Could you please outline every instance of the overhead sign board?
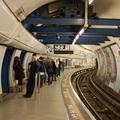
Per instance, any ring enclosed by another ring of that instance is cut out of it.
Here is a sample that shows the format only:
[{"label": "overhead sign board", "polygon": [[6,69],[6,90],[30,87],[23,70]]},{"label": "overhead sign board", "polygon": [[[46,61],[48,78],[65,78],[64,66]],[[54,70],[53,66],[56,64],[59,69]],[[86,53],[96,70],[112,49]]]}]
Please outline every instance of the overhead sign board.
[{"label": "overhead sign board", "polygon": [[73,54],[73,51],[62,51],[64,50],[60,51],[56,50],[58,51],[54,51],[54,54]]}]

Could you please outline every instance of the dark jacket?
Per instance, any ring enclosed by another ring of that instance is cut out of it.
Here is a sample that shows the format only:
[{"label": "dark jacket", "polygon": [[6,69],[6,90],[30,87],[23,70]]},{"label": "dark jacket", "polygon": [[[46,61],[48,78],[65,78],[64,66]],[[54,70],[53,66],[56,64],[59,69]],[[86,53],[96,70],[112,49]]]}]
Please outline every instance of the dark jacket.
[{"label": "dark jacket", "polygon": [[53,66],[51,62],[47,62],[46,65],[46,69],[47,73],[53,73]]},{"label": "dark jacket", "polygon": [[56,66],[54,61],[52,61],[53,69],[53,74],[56,74]]},{"label": "dark jacket", "polygon": [[40,63],[40,67],[39,72],[45,72],[45,64],[43,60],[40,60],[39,63]]},{"label": "dark jacket", "polygon": [[20,61],[16,62],[13,66],[13,68],[15,72],[15,80],[22,80],[20,79],[25,78],[24,70],[22,65]]},{"label": "dark jacket", "polygon": [[31,80],[35,80],[35,73],[38,73],[39,72],[39,68],[40,66],[38,61],[33,61],[35,62],[31,62],[30,74],[29,79]]},{"label": "dark jacket", "polygon": [[61,71],[61,66],[62,62],[60,60],[59,62],[59,68]]}]

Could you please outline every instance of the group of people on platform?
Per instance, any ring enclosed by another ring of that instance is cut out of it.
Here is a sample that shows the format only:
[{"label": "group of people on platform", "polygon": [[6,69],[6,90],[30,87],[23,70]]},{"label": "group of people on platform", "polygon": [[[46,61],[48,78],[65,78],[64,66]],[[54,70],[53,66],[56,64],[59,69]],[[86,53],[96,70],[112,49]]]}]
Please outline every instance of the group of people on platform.
[{"label": "group of people on platform", "polygon": [[[39,57],[41,58],[37,59],[36,56],[32,56],[32,61],[29,63],[28,67],[29,65],[29,72],[28,79],[26,87],[26,94],[23,95],[24,98],[30,98],[32,96],[35,86],[35,76],[39,74],[40,78],[40,87],[42,87],[44,82],[45,83],[48,82],[48,85],[52,84],[53,81],[56,81],[56,78],[58,75],[59,77],[62,70],[64,73],[64,61],[61,61],[59,57],[56,61],[55,63],[54,59]],[[20,59],[17,55],[14,60],[13,67],[13,68],[15,72],[15,80],[18,80],[18,86],[17,84],[16,89],[19,93],[20,92],[23,90],[22,86],[24,83],[25,76],[24,71],[24,69],[20,61]]]}]

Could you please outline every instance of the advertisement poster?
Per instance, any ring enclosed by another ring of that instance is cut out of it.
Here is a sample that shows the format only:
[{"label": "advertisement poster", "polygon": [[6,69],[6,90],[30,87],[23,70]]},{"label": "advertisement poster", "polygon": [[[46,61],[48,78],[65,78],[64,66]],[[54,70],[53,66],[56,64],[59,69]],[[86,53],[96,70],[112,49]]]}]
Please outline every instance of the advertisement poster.
[{"label": "advertisement poster", "polygon": [[97,58],[98,56],[97,61],[98,59],[98,70],[97,75],[100,79],[101,80],[104,82],[105,82],[106,74],[106,62],[103,54],[101,50],[100,50],[96,53],[98,54]]},{"label": "advertisement poster", "polygon": [[117,44],[113,45],[112,44],[111,48],[114,54],[116,63],[117,71],[116,79],[117,80],[113,81],[112,85],[113,83],[113,89],[118,92],[120,93],[120,54],[118,53],[120,50],[120,49]]},{"label": "advertisement poster", "polygon": [[112,86],[112,83],[114,83],[116,79],[116,63],[115,58],[112,51],[110,47],[107,47],[103,49],[104,54],[105,54],[106,59],[107,63],[106,61],[107,66],[106,64],[106,71],[107,69],[106,73],[106,77],[105,84],[110,87],[112,88],[111,84]]}]

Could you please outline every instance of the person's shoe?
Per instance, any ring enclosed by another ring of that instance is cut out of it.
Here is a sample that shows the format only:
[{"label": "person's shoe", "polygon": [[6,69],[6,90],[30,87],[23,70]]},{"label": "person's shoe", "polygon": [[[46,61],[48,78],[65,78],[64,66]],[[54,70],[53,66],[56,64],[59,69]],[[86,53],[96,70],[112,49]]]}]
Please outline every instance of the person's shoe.
[{"label": "person's shoe", "polygon": [[26,97],[28,95],[24,94],[23,97]]},{"label": "person's shoe", "polygon": [[30,98],[30,96],[28,96],[25,94],[22,96],[25,98]]}]

